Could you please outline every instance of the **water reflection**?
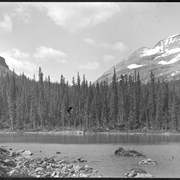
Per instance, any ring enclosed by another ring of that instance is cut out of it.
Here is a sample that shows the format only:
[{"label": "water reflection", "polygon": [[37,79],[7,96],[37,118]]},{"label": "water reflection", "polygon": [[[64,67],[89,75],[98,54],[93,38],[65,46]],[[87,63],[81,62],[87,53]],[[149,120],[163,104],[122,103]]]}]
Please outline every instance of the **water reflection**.
[{"label": "water reflection", "polygon": [[174,142],[180,142],[180,135],[127,135],[123,134],[123,135],[108,134],[108,135],[103,134],[83,135],[80,136],[76,135],[48,135],[29,135],[25,134],[21,135],[16,134],[12,135],[5,135],[1,134],[0,137],[0,143],[42,143],[71,144],[137,144],[135,145],[142,144],[158,144],[162,143],[166,144]]}]

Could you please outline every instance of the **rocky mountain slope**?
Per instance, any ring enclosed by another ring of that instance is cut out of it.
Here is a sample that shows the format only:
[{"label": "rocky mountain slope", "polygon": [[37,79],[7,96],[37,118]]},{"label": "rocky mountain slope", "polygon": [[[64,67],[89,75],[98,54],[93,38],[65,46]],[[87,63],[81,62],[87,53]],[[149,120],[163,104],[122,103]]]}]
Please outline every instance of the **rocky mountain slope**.
[{"label": "rocky mountain slope", "polygon": [[3,75],[4,76],[8,74],[12,74],[14,72],[11,71],[6,63],[4,58],[0,56],[0,75]]},{"label": "rocky mountain slope", "polygon": [[133,75],[135,68],[138,72],[139,71],[142,82],[146,83],[149,79],[150,71],[151,73],[152,70],[155,75],[155,77],[160,79],[161,80],[169,81],[174,80],[180,79],[180,34],[176,34],[158,42],[153,48],[142,47],[136,51],[127,58],[120,61],[119,63],[112,67],[107,71],[100,77],[96,80],[99,82],[106,80],[108,80],[108,82],[111,82],[113,74],[113,70],[115,66],[117,76],[118,80],[119,79],[121,74],[127,74],[132,73]]}]

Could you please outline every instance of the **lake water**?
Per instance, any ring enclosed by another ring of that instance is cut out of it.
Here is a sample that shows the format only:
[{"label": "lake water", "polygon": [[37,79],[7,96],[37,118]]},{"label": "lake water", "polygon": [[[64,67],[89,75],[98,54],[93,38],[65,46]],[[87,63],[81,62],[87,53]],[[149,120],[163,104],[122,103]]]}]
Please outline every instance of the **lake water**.
[{"label": "lake water", "polygon": [[[33,152],[35,157],[45,157],[56,156],[60,158],[67,159],[75,160],[79,157],[83,157],[88,161],[85,163],[98,170],[98,175],[102,174],[104,178],[105,177],[124,177],[124,174],[130,170],[131,168],[140,167],[144,169],[155,177],[176,177],[176,178],[180,177],[180,135],[115,135],[111,134],[107,135],[104,134],[83,135],[57,135],[59,136],[51,135],[6,135],[0,134],[0,145],[3,145],[14,150],[25,149],[29,150]],[[139,161],[145,158],[140,157],[119,157],[114,155],[115,150],[119,147],[134,149],[145,154],[148,158],[152,158],[158,162],[158,166],[146,165],[138,165]],[[61,152],[61,154],[56,154],[57,150]]]}]

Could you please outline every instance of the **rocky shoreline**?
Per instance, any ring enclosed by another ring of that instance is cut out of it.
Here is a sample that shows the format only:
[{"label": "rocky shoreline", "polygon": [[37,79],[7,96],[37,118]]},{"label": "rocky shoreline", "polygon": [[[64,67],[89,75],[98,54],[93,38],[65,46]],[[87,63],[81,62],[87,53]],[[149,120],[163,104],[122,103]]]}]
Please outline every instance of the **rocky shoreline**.
[{"label": "rocky shoreline", "polygon": [[78,159],[74,161],[70,161],[62,159],[59,159],[55,156],[47,158],[48,157],[42,158],[34,158],[32,153],[30,151],[26,150],[13,151],[12,148],[8,149],[4,146],[0,147],[0,177],[32,177],[41,178],[39,177],[48,178],[53,178],[78,177],[97,177],[97,173],[99,172],[86,164],[82,163],[83,162],[87,162]]}]

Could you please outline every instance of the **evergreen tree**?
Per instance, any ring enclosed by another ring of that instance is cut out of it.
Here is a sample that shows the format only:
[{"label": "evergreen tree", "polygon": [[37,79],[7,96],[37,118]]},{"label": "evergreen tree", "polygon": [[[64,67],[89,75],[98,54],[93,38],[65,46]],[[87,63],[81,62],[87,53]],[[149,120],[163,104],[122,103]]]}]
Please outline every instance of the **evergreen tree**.
[{"label": "evergreen tree", "polygon": [[101,106],[100,91],[100,86],[98,82],[96,83],[95,94],[95,108],[96,116],[95,114],[96,119],[96,123],[94,124],[97,124],[99,127],[101,124]]},{"label": "evergreen tree", "polygon": [[108,103],[109,105],[108,98],[108,86],[107,81],[104,81],[103,83],[103,87],[102,92],[103,90],[102,96],[103,94],[102,101],[102,113],[103,125],[106,124],[106,126],[109,122],[109,110],[110,112],[109,108]]},{"label": "evergreen tree", "polygon": [[31,124],[31,128],[34,129],[38,128],[37,127],[37,107],[35,99],[35,98],[32,94],[31,99],[31,100],[30,104],[31,102],[30,107],[30,118],[29,116],[30,120],[29,118]]},{"label": "evergreen tree", "polygon": [[162,129],[162,125],[163,113],[163,106],[162,102],[163,104],[162,95],[162,91],[160,86],[157,91],[157,98],[156,113],[156,126],[157,124],[156,129]]},{"label": "evergreen tree", "polygon": [[39,82],[38,82],[39,84],[38,89],[39,87],[39,92],[38,96],[39,94],[38,105],[38,109],[39,125],[40,127],[44,127],[44,123],[45,115],[44,117],[45,108],[44,103],[45,105],[44,92],[44,85],[43,78],[43,74],[41,70],[41,68],[39,68]]},{"label": "evergreen tree", "polygon": [[118,86],[117,84],[116,71],[114,67],[114,72],[112,81],[112,85],[111,88],[112,86],[111,93],[111,103],[110,101],[111,106],[110,110],[110,114],[112,121],[112,122],[114,126],[117,122],[118,112]]},{"label": "evergreen tree", "polygon": [[156,111],[154,110],[156,110],[155,97],[156,99],[155,94],[155,80],[153,72],[151,70],[150,79],[150,83],[149,94],[148,101],[149,115],[148,113],[149,117],[149,121],[151,122],[151,128],[155,129],[154,128],[156,127],[155,118]]},{"label": "evergreen tree", "polygon": [[129,101],[128,100],[129,107],[129,111],[128,118],[127,127],[128,129],[132,129],[134,125],[135,115],[134,102],[135,104],[134,99],[135,101],[134,96],[134,85],[133,80],[131,75],[129,75],[129,81],[128,86],[129,84],[128,91],[128,95],[129,99],[128,97]]},{"label": "evergreen tree", "polygon": [[171,110],[171,129],[176,130],[178,130],[178,108],[177,101],[175,95],[173,97],[171,108],[170,112]]}]

